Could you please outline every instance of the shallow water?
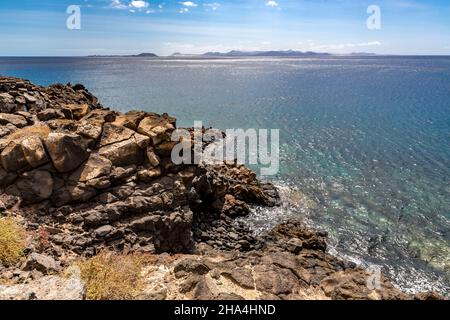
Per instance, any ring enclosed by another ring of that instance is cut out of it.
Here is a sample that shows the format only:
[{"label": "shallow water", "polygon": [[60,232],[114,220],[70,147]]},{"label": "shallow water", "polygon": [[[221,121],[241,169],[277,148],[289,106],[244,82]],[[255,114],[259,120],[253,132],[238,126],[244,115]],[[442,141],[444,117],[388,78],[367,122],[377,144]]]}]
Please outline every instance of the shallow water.
[{"label": "shallow water", "polygon": [[277,128],[281,130],[281,157],[280,174],[273,179],[281,188],[286,203],[276,210],[255,208],[249,223],[257,231],[266,229],[288,217],[299,216],[330,233],[331,251],[361,263],[380,265],[399,286],[412,291],[430,289],[449,292],[450,282],[450,57],[371,57],[366,58],[187,60],[124,58],[0,58],[0,74],[27,78],[42,85],[58,82],[83,83],[107,106],[123,111],[135,109],[169,113],[176,116],[181,126],[192,126],[194,120],[202,120],[205,126],[220,128]]}]

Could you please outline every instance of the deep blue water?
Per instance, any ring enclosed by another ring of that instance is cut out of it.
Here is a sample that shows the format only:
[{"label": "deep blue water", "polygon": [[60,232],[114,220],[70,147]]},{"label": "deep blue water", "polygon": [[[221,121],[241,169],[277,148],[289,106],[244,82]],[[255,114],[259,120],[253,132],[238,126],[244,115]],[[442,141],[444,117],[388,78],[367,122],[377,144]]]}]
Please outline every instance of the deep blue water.
[{"label": "deep blue water", "polygon": [[58,82],[84,83],[106,106],[123,111],[135,109],[169,113],[177,117],[181,126],[192,126],[194,120],[202,120],[205,126],[220,128],[277,128],[281,130],[281,173],[274,179],[285,199],[285,206],[276,210],[254,209],[250,225],[257,231],[268,227],[289,216],[301,216],[312,224],[330,232],[331,251],[363,263],[380,265],[398,285],[411,290],[437,289],[445,293],[449,291],[450,281],[450,57],[371,57],[367,58],[203,60],[176,60],[129,58],[0,58],[0,74],[26,78],[42,85]]}]

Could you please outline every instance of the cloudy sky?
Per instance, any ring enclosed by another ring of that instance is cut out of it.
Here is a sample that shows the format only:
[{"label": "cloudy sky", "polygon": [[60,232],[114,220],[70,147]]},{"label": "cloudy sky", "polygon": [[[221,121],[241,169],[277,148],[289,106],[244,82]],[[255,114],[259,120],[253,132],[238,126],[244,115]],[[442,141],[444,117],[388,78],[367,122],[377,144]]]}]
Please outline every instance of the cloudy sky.
[{"label": "cloudy sky", "polygon": [[[190,53],[201,53],[209,51],[249,50],[284,50],[288,49],[337,53],[370,52],[385,54],[450,54],[450,1],[446,0],[357,0],[203,0],[181,1],[159,0],[152,1],[134,0],[0,0],[0,55],[5,56],[43,55],[47,56],[105,54],[134,54],[142,52],[154,52],[160,55],[168,55],[175,52]],[[69,30],[65,24],[69,16],[67,10],[70,5],[79,5],[81,12],[81,30]],[[381,30],[371,30],[367,27],[368,9],[372,5],[377,5],[381,11]]]}]

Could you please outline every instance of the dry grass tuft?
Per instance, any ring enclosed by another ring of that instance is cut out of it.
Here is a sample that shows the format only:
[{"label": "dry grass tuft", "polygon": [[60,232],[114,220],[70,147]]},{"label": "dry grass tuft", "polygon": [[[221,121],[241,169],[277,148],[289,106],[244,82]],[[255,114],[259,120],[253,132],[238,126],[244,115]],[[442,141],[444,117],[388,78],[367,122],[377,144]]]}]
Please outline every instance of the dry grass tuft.
[{"label": "dry grass tuft", "polygon": [[136,298],[143,285],[141,275],[142,269],[149,259],[144,255],[121,255],[110,252],[103,252],[98,255],[88,260],[78,264],[81,274],[81,279],[86,283],[87,291],[87,298],[91,300],[131,300]]},{"label": "dry grass tuft", "polygon": [[25,245],[25,231],[13,220],[9,218],[0,218],[0,263],[7,266],[16,263],[20,258],[23,254]]}]

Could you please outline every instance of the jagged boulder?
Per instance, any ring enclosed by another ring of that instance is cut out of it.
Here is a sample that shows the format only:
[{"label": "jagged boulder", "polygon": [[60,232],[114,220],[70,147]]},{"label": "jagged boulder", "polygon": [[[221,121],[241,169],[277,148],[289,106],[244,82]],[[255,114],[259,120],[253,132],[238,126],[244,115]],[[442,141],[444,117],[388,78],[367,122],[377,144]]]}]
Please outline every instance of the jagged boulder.
[{"label": "jagged boulder", "polygon": [[49,162],[50,160],[47,154],[42,141],[40,137],[32,135],[24,138],[20,143],[24,157],[28,163],[32,168],[36,168],[41,166]]},{"label": "jagged boulder", "polygon": [[62,271],[61,265],[51,257],[49,256],[33,252],[28,257],[24,265],[23,270],[28,271],[36,270],[41,272],[45,274],[51,272],[58,272]]},{"label": "jagged boulder", "polygon": [[110,160],[114,166],[125,167],[131,165],[140,165],[144,160],[144,152],[139,146],[134,138],[130,138],[130,139],[106,146],[99,149],[99,154],[104,157]]},{"label": "jagged boulder", "polygon": [[211,206],[216,210],[231,217],[244,216],[249,213],[249,208],[248,204],[255,204],[269,206],[277,206],[280,199],[274,185],[261,183],[257,178],[255,173],[244,166],[225,162],[212,165],[206,164],[200,164],[198,168],[199,172],[193,180],[192,183],[198,194],[202,195],[205,202],[209,201]]},{"label": "jagged boulder", "polygon": [[87,104],[69,104],[61,106],[62,110],[62,111],[67,116],[65,117],[70,119],[79,120],[86,116],[90,111],[89,105]]},{"label": "jagged boulder", "polygon": [[106,158],[103,157],[97,154],[91,154],[88,160],[82,165],[73,173],[70,175],[69,180],[77,182],[87,182],[98,178],[104,176],[109,176],[111,172],[112,168],[112,162]]},{"label": "jagged boulder", "polygon": [[21,128],[27,126],[27,121],[23,116],[19,115],[4,113],[0,113],[0,125],[3,126],[9,124],[11,124],[18,128]]},{"label": "jagged boulder", "polygon": [[153,145],[157,145],[164,141],[170,141],[170,137],[171,133],[175,130],[175,120],[167,115],[148,114],[143,120],[141,120],[137,130],[138,132],[151,138],[153,143]]},{"label": "jagged boulder", "polygon": [[112,123],[118,126],[122,126],[128,128],[132,130],[137,131],[139,125],[142,120],[146,117],[146,113],[141,111],[132,111],[117,116],[115,121],[116,122]]},{"label": "jagged boulder", "polygon": [[85,121],[80,121],[77,126],[76,133],[82,136],[92,140],[97,141],[101,135],[103,130],[101,122],[94,120],[83,120]]},{"label": "jagged boulder", "polygon": [[53,192],[53,179],[51,173],[45,170],[34,170],[27,172],[23,173],[14,184],[10,185],[6,190],[7,193],[22,198],[25,204],[30,204],[37,203],[50,198]]},{"label": "jagged boulder", "polygon": [[20,141],[10,141],[8,145],[4,148],[0,155],[1,159],[2,166],[8,171],[13,172],[19,172],[30,168],[29,164],[26,158],[21,145]]},{"label": "jagged boulder", "polygon": [[91,112],[81,119],[82,120],[87,120],[96,121],[101,124],[114,122],[116,118],[117,114],[114,112],[110,110],[104,109],[96,109],[91,111]]},{"label": "jagged boulder", "polygon": [[60,110],[49,108],[46,109],[42,111],[37,114],[37,118],[41,121],[48,121],[54,119],[66,119],[66,117],[62,111]]},{"label": "jagged boulder", "polygon": [[52,132],[45,140],[45,145],[53,164],[57,171],[62,173],[69,172],[79,167],[89,156],[85,141],[78,135],[69,133],[58,133]]},{"label": "jagged boulder", "polygon": [[8,93],[1,93],[0,91],[0,112],[4,112],[6,113],[10,112],[15,111],[16,107],[15,100],[13,96]]},{"label": "jagged boulder", "polygon": [[36,168],[50,162],[42,142],[41,138],[35,135],[31,135],[29,136],[25,136],[20,139],[10,141],[8,145],[3,150],[1,153],[1,161],[3,166],[7,171],[14,172],[20,172],[24,170]]},{"label": "jagged boulder", "polygon": [[99,146],[102,147],[129,139],[133,137],[135,133],[136,132],[132,130],[122,126],[115,125],[110,123],[107,123],[103,126],[103,130]]}]

